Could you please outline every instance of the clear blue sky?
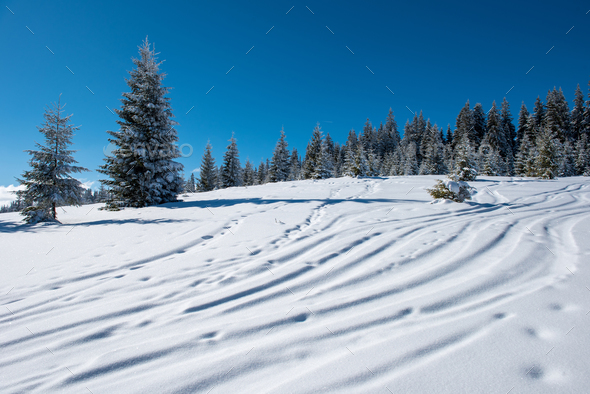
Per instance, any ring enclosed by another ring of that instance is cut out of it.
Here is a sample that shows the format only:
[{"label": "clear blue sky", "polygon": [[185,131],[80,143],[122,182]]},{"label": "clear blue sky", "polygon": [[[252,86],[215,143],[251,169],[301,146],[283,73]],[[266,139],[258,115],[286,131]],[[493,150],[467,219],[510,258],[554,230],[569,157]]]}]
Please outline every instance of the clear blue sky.
[{"label": "clear blue sky", "polygon": [[187,174],[199,166],[205,143],[210,139],[218,164],[234,130],[243,164],[248,157],[256,163],[270,156],[283,125],[290,145],[303,153],[316,122],[338,142],[344,142],[351,127],[360,132],[367,117],[377,126],[392,106],[401,132],[406,119],[419,109],[440,126],[454,125],[457,114],[468,98],[472,105],[480,101],[486,109],[507,96],[515,119],[523,99],[530,110],[538,94],[544,99],[548,89],[561,86],[570,104],[578,82],[586,95],[590,76],[590,3],[544,1],[448,2],[292,1],[102,1],[98,2],[6,0],[0,12],[1,154],[0,185],[16,184],[14,178],[27,168],[28,155],[22,150],[34,148],[34,142],[43,140],[36,127],[42,123],[45,106],[58,99],[60,92],[75,125],[82,125],[74,139],[77,161],[93,171],[82,175],[84,181],[96,181],[102,176],[94,171],[103,161],[103,148],[108,144],[106,130],[117,128],[116,117],[105,108],[119,108],[121,93],[128,90],[125,80],[133,66],[130,58],[138,56],[138,46],[147,35],[161,56],[172,106],[178,122],[179,143],[193,145],[193,156],[181,159]]}]

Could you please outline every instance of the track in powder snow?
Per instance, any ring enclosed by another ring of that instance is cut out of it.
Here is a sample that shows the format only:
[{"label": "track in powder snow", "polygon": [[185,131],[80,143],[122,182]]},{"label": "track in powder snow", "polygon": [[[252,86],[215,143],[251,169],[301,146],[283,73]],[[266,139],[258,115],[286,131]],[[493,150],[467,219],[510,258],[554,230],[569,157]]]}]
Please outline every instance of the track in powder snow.
[{"label": "track in powder snow", "polygon": [[180,203],[116,213],[90,210],[94,206],[71,207],[59,216],[64,225],[17,226],[18,214],[0,215],[0,243],[2,250],[0,365],[0,392],[123,392],[202,393],[433,392],[583,392],[588,386],[590,283],[588,233],[590,229],[590,182],[582,176],[551,181],[491,177],[472,183],[479,190],[470,203],[432,203],[423,188],[433,186],[436,176],[423,176],[290,182],[197,194]]}]

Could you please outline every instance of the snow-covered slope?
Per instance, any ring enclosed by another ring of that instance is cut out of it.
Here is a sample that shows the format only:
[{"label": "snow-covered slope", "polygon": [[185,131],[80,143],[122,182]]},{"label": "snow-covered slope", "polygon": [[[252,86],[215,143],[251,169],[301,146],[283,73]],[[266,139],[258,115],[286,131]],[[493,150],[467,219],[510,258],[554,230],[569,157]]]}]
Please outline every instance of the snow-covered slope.
[{"label": "snow-covered slope", "polygon": [[63,225],[20,226],[18,214],[0,214],[0,393],[34,392],[101,393],[407,393],[450,392],[527,393],[586,392],[590,384],[590,243],[590,179],[580,177],[549,181],[491,177],[470,183],[479,190],[470,203],[433,203],[424,189],[441,177],[425,176],[290,182],[197,194],[180,203],[118,212],[97,211],[98,205],[59,210]]}]

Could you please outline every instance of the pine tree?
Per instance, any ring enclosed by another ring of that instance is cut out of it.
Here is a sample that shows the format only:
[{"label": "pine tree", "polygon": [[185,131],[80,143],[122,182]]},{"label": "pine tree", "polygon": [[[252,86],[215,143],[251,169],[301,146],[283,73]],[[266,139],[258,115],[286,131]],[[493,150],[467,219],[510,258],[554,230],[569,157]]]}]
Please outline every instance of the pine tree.
[{"label": "pine tree", "polygon": [[590,176],[590,154],[589,137],[588,133],[583,133],[580,137],[576,143],[575,160],[576,171],[578,175]]},{"label": "pine tree", "polygon": [[451,144],[453,140],[453,133],[451,129],[450,124],[448,124],[446,134],[446,138],[444,141],[445,145],[451,145]]},{"label": "pine tree", "polygon": [[590,132],[590,80],[588,83],[589,88],[588,97],[589,100],[586,101],[582,125],[582,129],[581,133],[585,133],[589,134]]},{"label": "pine tree", "polygon": [[526,131],[529,114],[528,110],[523,100],[519,114],[518,128],[516,134],[515,148],[516,146],[515,152],[518,152],[520,149],[521,142],[523,138]]},{"label": "pine tree", "polygon": [[301,165],[297,149],[293,148],[290,159],[290,163],[289,176],[288,180],[292,181],[299,180],[301,175]]},{"label": "pine tree", "polygon": [[539,96],[538,96],[535,102],[533,114],[533,116],[534,124],[533,122],[534,129],[539,131],[543,129],[544,129],[545,123],[545,107]]},{"label": "pine tree", "polygon": [[[355,168],[356,162],[356,148],[352,148],[350,145],[346,145],[344,151],[345,149],[345,157],[342,170],[343,175],[352,177],[356,176],[357,172]],[[364,153],[364,148],[363,151]]]},{"label": "pine tree", "polygon": [[319,123],[318,122],[314,129],[311,140],[307,146],[305,159],[302,174],[303,179],[323,179],[324,177],[328,177],[328,172],[329,160]]},{"label": "pine tree", "polygon": [[541,133],[537,139],[537,146],[538,154],[535,160],[535,168],[537,176],[543,179],[554,179],[556,176],[558,168],[558,152],[557,147],[558,139],[551,128],[546,128]]},{"label": "pine tree", "polygon": [[340,150],[341,150],[339,143],[335,143],[334,146],[334,153],[332,157],[332,160],[334,164],[334,177],[338,177],[342,176],[341,171],[342,165],[341,154]]},{"label": "pine tree", "polygon": [[334,170],[333,166],[332,157],[328,149],[328,146],[325,139],[322,141],[320,155],[318,159],[318,164],[314,173],[312,177],[314,179],[325,179],[333,177]]},{"label": "pine tree", "polygon": [[419,166],[417,156],[417,149],[415,141],[410,141],[407,143],[402,143],[404,160],[403,163],[403,175],[417,175],[419,172]]},{"label": "pine tree", "polygon": [[377,140],[377,136],[371,123],[368,117],[364,126],[363,131],[359,138],[359,142],[363,144],[364,151],[368,153],[376,151]]},{"label": "pine tree", "polygon": [[512,154],[507,142],[505,138],[505,134],[501,124],[501,119],[498,113],[495,100],[488,114],[487,127],[487,132],[482,140],[479,152],[479,160],[481,164],[486,163],[482,169],[485,175],[506,175],[508,172],[506,161],[507,156]]},{"label": "pine tree", "polygon": [[267,173],[265,163],[262,159],[261,162],[258,168],[258,173],[257,184],[261,185],[266,183]]},{"label": "pine tree", "polygon": [[239,153],[236,141],[232,132],[232,136],[230,142],[224,155],[224,161],[221,170],[221,183],[223,188],[233,187],[242,185],[242,173],[239,158]]},{"label": "pine tree", "polygon": [[215,164],[215,160],[212,155],[212,148],[210,143],[208,142],[205,149],[205,152],[202,159],[199,176],[200,176],[197,186],[197,190],[200,192],[204,192],[211,191],[216,189],[218,185],[217,172],[217,168]]},{"label": "pine tree", "polygon": [[165,74],[159,72],[159,66],[163,63],[157,61],[155,50],[151,50],[147,38],[140,49],[141,59],[133,59],[136,69],[130,71],[130,78],[126,81],[132,92],[123,93],[122,108],[115,110],[119,118],[120,131],[107,131],[114,138],[109,138],[109,142],[117,146],[112,155],[105,158],[105,164],[98,170],[111,179],[101,181],[109,187],[112,199],[107,202],[107,209],[117,210],[121,207],[141,207],[175,201],[182,190],[182,180],[179,173],[184,167],[173,160],[181,156],[175,143],[178,139],[176,131],[173,127],[177,123],[172,120],[173,115],[167,95],[169,89],[161,85]]},{"label": "pine tree", "polygon": [[189,178],[189,179],[186,184],[186,191],[189,192],[194,193],[196,190],[196,182],[195,178],[194,173],[191,173],[191,175]]},{"label": "pine tree", "polygon": [[436,123],[432,128],[429,121],[428,128],[432,130],[424,136],[421,147],[423,160],[420,166],[419,175],[436,175],[445,173],[446,170],[444,164],[443,151],[444,147],[441,136]]},{"label": "pine tree", "polygon": [[552,134],[562,143],[564,143],[566,139],[570,138],[569,134],[570,130],[569,110],[567,108],[567,103],[562,93],[554,88],[553,91],[549,91],[547,95],[546,110],[544,116],[544,127],[550,129]]},{"label": "pine tree", "polygon": [[36,223],[42,221],[53,221],[58,222],[56,208],[65,205],[82,205],[84,189],[79,181],[69,174],[89,171],[82,167],[72,165],[78,162],[71,155],[76,152],[68,149],[75,131],[80,128],[70,124],[71,115],[63,116],[63,107],[59,100],[51,108],[47,108],[44,115],[45,123],[37,129],[45,136],[45,145],[36,144],[38,150],[28,150],[24,151],[32,156],[29,162],[31,169],[24,172],[18,182],[26,188],[17,192],[18,199],[23,201],[26,207],[21,212],[27,223]]},{"label": "pine tree", "polygon": [[250,186],[255,184],[255,174],[253,166],[250,160],[248,159],[247,159],[243,172],[243,184],[246,186]]},{"label": "pine tree", "polygon": [[460,144],[464,137],[464,136],[468,138],[473,148],[476,142],[475,127],[475,121],[473,116],[473,112],[470,110],[469,101],[467,101],[465,105],[461,110],[457,118],[456,123],[456,128],[453,134],[452,146],[454,151],[459,142]]},{"label": "pine tree", "polygon": [[574,106],[571,113],[571,122],[572,138],[577,141],[580,137],[585,131],[584,117],[585,109],[584,96],[578,83],[575,93]]},{"label": "pine tree", "polygon": [[453,173],[448,177],[451,179],[457,181],[471,181],[475,180],[478,172],[474,149],[467,133],[461,133],[462,138],[457,141],[453,160],[454,168]]},{"label": "pine tree", "polygon": [[366,176],[369,168],[365,151],[363,144],[358,144],[350,169],[350,171],[347,175],[355,177]]},{"label": "pine tree", "polygon": [[576,153],[573,144],[567,139],[561,146],[558,145],[558,164],[559,168],[558,171],[558,175],[563,177],[572,176],[576,175]]},{"label": "pine tree", "polygon": [[392,109],[390,107],[386,121],[385,126],[381,130],[381,134],[378,133],[378,153],[381,158],[393,153],[399,144],[401,139]]},{"label": "pine tree", "polygon": [[516,149],[516,131],[511,113],[509,104],[505,97],[504,98],[501,105],[501,125],[503,132],[504,130],[505,139],[507,143],[506,148],[506,154],[505,159],[507,163],[513,162],[513,156]]},{"label": "pine tree", "polygon": [[474,149],[478,149],[486,133],[486,116],[482,104],[478,103],[474,106],[473,111],[473,118],[474,122],[473,126],[474,144]]},{"label": "pine tree", "polygon": [[288,179],[290,167],[290,156],[289,151],[287,148],[288,144],[285,140],[285,136],[284,129],[281,129],[281,135],[276,145],[271,162],[269,170],[269,176],[270,182],[280,182],[285,181]]}]

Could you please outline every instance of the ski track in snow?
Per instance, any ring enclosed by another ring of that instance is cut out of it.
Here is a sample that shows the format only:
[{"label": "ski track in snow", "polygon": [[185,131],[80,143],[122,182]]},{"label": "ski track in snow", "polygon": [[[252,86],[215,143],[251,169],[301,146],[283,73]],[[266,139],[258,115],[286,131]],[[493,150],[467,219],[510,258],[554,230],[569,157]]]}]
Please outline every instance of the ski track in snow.
[{"label": "ski track in snow", "polygon": [[505,392],[519,393],[582,392],[587,390],[590,349],[590,282],[588,233],[590,229],[590,179],[578,177],[549,181],[491,176],[471,184],[478,189],[472,200],[463,204],[431,202],[424,189],[433,185],[437,176],[422,176],[290,182],[196,194],[179,203],[115,213],[71,207],[59,216],[64,225],[17,226],[18,214],[0,214],[3,275],[0,282],[0,393],[52,392],[271,393]]}]

